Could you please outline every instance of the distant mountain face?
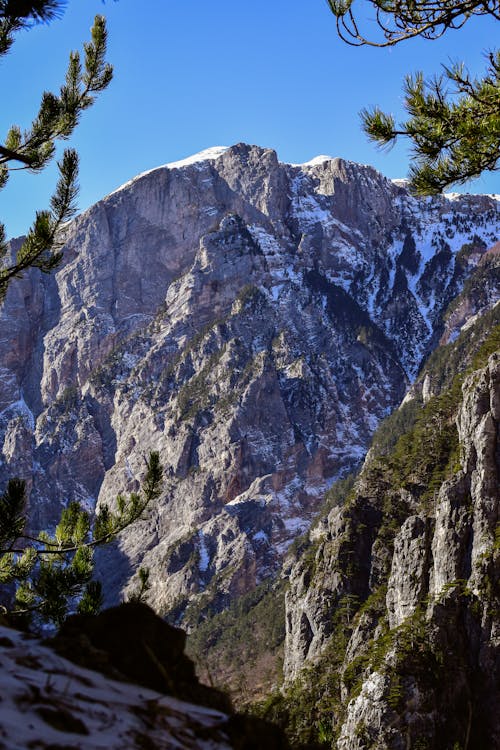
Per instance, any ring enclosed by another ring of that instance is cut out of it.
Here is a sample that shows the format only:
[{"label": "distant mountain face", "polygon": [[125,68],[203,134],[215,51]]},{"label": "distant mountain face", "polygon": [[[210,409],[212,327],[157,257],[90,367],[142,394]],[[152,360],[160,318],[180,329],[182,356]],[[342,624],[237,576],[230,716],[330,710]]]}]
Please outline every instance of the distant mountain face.
[{"label": "distant mountain face", "polygon": [[[419,200],[369,167],[324,157],[303,165],[281,164],[272,150],[242,144],[209,152],[139,176],[92,207],[67,227],[63,266],[50,278],[34,272],[11,287],[0,318],[0,433],[2,480],[15,474],[29,479],[31,524],[38,528],[52,525],[67,502],[75,499],[92,508],[138,486],[149,450],[159,450],[166,476],[165,491],[157,506],[100,556],[99,564],[110,599],[118,596],[140,564],[150,567],[152,604],[162,613],[174,609],[180,618],[188,604],[221,606],[276,570],[291,540],[308,526],[329,484],[363,459],[376,425],[400,402],[424,355],[442,338],[452,339],[469,316],[492,305],[498,297],[498,280],[487,261],[500,237],[500,203],[488,196],[456,196]],[[467,282],[472,302],[443,320],[443,312]],[[485,269],[482,282],[474,284],[479,268]]]}]

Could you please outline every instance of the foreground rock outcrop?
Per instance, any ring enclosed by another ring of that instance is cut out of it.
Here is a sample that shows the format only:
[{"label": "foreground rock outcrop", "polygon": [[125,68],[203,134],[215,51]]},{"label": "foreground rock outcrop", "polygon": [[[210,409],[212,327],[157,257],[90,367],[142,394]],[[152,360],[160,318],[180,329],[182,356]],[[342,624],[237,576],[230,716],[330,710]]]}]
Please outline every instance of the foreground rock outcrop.
[{"label": "foreground rock outcrop", "polygon": [[0,747],[5,750],[70,748],[92,750],[96,748],[177,750],[252,750],[257,747],[272,750],[287,750],[288,745],[281,731],[266,722],[233,714],[227,698],[211,688],[201,685],[195,677],[192,664],[183,653],[184,635],[164,623],[143,605],[125,605],[93,617],[71,617],[59,635],[47,645],[30,635],[0,625]]},{"label": "foreground rock outcrop", "polygon": [[304,165],[281,164],[272,150],[241,144],[139,176],[85,212],[67,227],[63,266],[50,278],[33,273],[11,286],[0,320],[0,480],[16,474],[28,480],[32,528],[51,527],[68,501],[77,500],[92,510],[98,503],[113,503],[117,493],[137,490],[144,468],[144,455],[158,449],[167,479],[162,498],[145,519],[124,532],[117,545],[100,556],[99,567],[110,603],[134,585],[133,576],[140,564],[150,569],[150,600],[158,611],[194,623],[200,611],[219,609],[278,570],[292,539],[307,529],[332,481],[362,461],[378,423],[400,402],[425,353],[443,336],[451,340],[468,316],[492,305],[497,292],[488,270],[471,309],[461,308],[445,325],[442,314],[499,239],[500,215],[497,200],[484,196],[453,196],[420,201],[370,168],[325,157]]}]

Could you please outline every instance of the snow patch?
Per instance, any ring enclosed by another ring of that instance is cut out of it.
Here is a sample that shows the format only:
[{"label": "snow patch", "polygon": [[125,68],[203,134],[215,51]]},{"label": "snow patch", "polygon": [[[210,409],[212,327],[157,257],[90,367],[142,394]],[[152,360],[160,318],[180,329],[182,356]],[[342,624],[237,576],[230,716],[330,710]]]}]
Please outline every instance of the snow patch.
[{"label": "snow patch", "polygon": [[135,476],[130,464],[129,457],[126,457],[125,462],[125,466],[126,472],[128,479],[133,480],[135,479]]},{"label": "snow patch", "polygon": [[35,421],[33,413],[32,414],[21,393],[21,396],[19,400],[10,404],[10,405],[0,412],[0,417],[1,419],[4,415],[10,418],[19,417],[25,420],[30,430],[34,431],[35,427]]},{"label": "snow patch", "polygon": [[205,541],[204,532],[200,529],[198,533],[199,547],[199,562],[198,566],[200,572],[206,572],[210,564],[210,556]]},{"label": "snow patch", "polygon": [[302,518],[289,518],[284,520],[284,524],[288,532],[292,532],[299,535],[307,529],[310,525],[308,521]]},{"label": "snow patch", "polygon": [[[132,746],[132,737],[147,735],[149,743],[160,750],[215,750],[230,750],[230,745],[222,739],[215,742],[210,737],[211,732],[217,731],[225,715],[216,710],[190,704],[141,686],[113,679],[73,664],[24,634],[5,627],[0,627],[0,636],[7,646],[1,648],[2,669],[0,673],[2,745],[13,750],[30,747],[61,747],[83,750],[121,750]],[[82,731],[75,730],[73,726],[64,727],[64,722],[56,729],[43,718],[41,707],[48,711],[65,713],[81,723]]]},{"label": "snow patch", "polygon": [[306,189],[302,189],[303,175],[301,175],[292,181],[292,198],[293,214],[307,229],[319,223],[328,226],[333,220],[331,212],[322,207],[316,198],[312,195]]},{"label": "snow patch", "polygon": [[335,158],[329,155],[318,155],[310,160],[301,164],[296,166],[308,167],[312,167],[331,161]]},{"label": "snow patch", "polygon": [[125,352],[122,357],[122,362],[124,366],[131,370],[133,369],[139,360],[139,356],[133,354],[129,352]]},{"label": "snow patch", "polygon": [[251,537],[255,541],[261,541],[266,542],[270,541],[268,535],[262,530],[260,530]]},{"label": "snow patch", "polygon": [[230,148],[226,146],[216,146],[201,151],[195,154],[180,160],[168,163],[165,166],[170,169],[177,169],[204,161],[214,160],[218,158]]},{"label": "snow patch", "polygon": [[[453,202],[467,197],[470,195],[474,195],[476,194],[465,193],[451,192],[443,193],[443,197],[448,200]],[[495,194],[483,194],[484,196],[496,201],[500,202],[500,194]]]},{"label": "snow patch", "polygon": [[220,146],[216,146],[201,151],[195,154],[178,161],[170,162],[143,172],[132,179],[126,182],[110,193],[105,197],[109,197],[133,185],[135,182],[152,173],[164,169],[179,169],[188,166],[214,160],[221,156],[230,147]]}]

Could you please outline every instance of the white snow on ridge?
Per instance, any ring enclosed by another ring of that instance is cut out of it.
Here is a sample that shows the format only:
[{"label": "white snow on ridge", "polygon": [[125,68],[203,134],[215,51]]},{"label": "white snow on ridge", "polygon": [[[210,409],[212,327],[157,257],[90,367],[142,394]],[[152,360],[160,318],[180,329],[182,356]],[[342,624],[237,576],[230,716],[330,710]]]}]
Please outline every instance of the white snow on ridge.
[{"label": "white snow on ridge", "polygon": [[178,161],[168,163],[164,166],[170,169],[180,168],[203,161],[218,159],[229,147],[223,146],[216,146],[201,151],[195,154]]},{"label": "white snow on ridge", "polygon": [[306,167],[319,165],[325,163],[323,162],[332,161],[335,157],[328,155],[318,155],[310,160],[301,164],[293,165],[298,166]]},{"label": "white snow on ridge", "polygon": [[[225,152],[231,148],[231,146],[213,146],[180,160],[175,161],[164,164],[145,171],[136,176],[109,193],[106,197],[113,195],[130,186],[136,181],[149,174],[158,170],[165,169],[179,169],[196,164],[214,160],[218,158]],[[312,168],[341,157],[335,157],[328,155],[320,154],[305,162],[300,163],[280,162],[293,167],[306,168]],[[409,181],[405,178],[395,178],[388,180],[397,186],[407,188]],[[455,193],[444,193],[442,196],[451,201],[455,201],[469,194]],[[500,202],[500,194],[488,194],[487,197]],[[362,164],[345,160],[363,167],[370,167],[371,165]]]},{"label": "white snow on ridge", "polygon": [[[448,192],[442,194],[444,198],[450,201],[456,201],[462,199],[460,198],[465,198],[471,195],[475,196],[478,194],[464,193],[452,192]],[[500,202],[500,194],[489,193],[491,194],[483,193],[485,194],[479,194],[485,197],[489,198],[498,202]]]},{"label": "white snow on ridge", "polygon": [[202,162],[215,160],[223,154],[230,147],[220,146],[215,146],[201,151],[181,160],[167,163],[143,172],[123,184],[107,195],[106,197],[113,195],[130,186],[143,177],[156,171],[161,170],[166,168],[171,169],[177,169],[196,164]]}]

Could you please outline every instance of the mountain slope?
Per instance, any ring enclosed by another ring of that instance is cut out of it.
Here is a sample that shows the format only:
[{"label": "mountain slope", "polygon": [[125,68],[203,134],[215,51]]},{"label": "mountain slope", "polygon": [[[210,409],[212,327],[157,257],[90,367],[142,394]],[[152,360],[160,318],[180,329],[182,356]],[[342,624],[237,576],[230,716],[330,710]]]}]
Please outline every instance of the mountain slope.
[{"label": "mountain slope", "polygon": [[[159,450],[167,478],[164,495],[148,517],[123,534],[118,544],[101,554],[99,565],[110,601],[117,598],[141,563],[151,568],[150,600],[159,611],[190,622],[209,607],[219,609],[278,570],[290,541],[309,526],[330,483],[362,460],[378,423],[400,402],[424,355],[443,334],[445,310],[500,235],[499,202],[488,196],[466,196],[418,200],[371,169],[337,159],[320,159],[305,165],[281,165],[273,151],[241,144],[143,174],[99,202],[67,227],[64,264],[52,278],[33,273],[11,287],[0,319],[0,407],[1,478],[20,474],[29,482],[31,523],[35,529],[52,525],[67,502],[75,499],[92,508],[138,486],[149,449]],[[449,318],[448,337],[464,321]]]},{"label": "mountain slope", "polygon": [[[500,493],[500,302],[490,312],[466,328],[441,358],[431,357],[412,398],[379,431],[357,482],[343,505],[336,506],[293,568],[286,606],[285,673],[289,687],[274,707],[296,738],[321,737],[338,750],[359,750],[373,746],[394,749],[416,747],[429,750],[500,746],[498,677],[499,569],[498,524]],[[464,373],[451,377],[447,363],[451,359]],[[427,377],[433,381],[436,392],[432,397],[422,386]]]}]

